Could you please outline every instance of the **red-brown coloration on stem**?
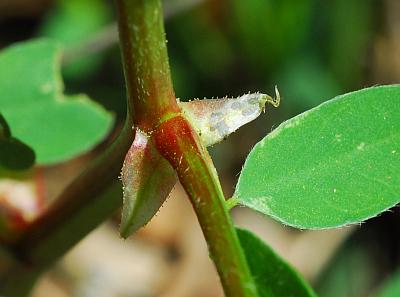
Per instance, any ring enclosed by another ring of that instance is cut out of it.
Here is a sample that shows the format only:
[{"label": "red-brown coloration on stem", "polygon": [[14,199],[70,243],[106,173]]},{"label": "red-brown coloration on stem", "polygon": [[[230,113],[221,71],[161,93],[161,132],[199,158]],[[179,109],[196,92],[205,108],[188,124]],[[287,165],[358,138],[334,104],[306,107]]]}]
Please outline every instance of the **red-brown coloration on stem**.
[{"label": "red-brown coloration on stem", "polygon": [[[199,149],[195,141],[193,134],[194,132],[189,125],[186,120],[181,116],[177,116],[166,121],[161,124],[158,128],[154,134],[154,138],[156,145],[158,149],[170,162],[178,171],[182,171],[183,167],[182,160],[183,156],[189,149],[188,145],[190,145],[192,150],[200,156]],[[190,138],[190,143],[187,142]],[[182,148],[182,143],[184,145]],[[179,135],[179,138],[176,136]]]},{"label": "red-brown coloration on stem", "polygon": [[224,203],[224,196],[214,167],[207,151],[204,147],[195,131],[182,114],[175,98],[172,83],[169,66],[161,5],[161,0],[117,0],[118,21],[128,97],[128,113],[132,115],[135,127],[150,135],[161,155],[170,162],[172,166],[177,172],[180,180],[190,198],[208,244],[211,256],[215,263],[226,295],[230,297],[254,297],[258,295],[236,233]]},{"label": "red-brown coloration on stem", "polygon": [[180,180],[190,198],[209,246],[210,254],[216,265],[226,296],[233,297],[254,297],[258,295],[248,268],[230,217],[224,205],[224,198],[215,169],[206,149],[199,141],[199,137],[189,123],[181,114],[162,123],[152,135],[156,146],[162,155],[170,162],[177,172]]}]

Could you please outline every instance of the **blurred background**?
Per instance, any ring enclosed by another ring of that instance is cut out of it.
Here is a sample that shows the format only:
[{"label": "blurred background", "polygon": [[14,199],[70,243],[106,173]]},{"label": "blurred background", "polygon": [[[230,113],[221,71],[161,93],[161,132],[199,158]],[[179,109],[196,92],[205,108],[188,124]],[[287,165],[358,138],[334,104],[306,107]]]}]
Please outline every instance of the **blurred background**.
[{"label": "blurred background", "polygon": [[[224,142],[210,149],[227,198],[231,196],[246,155],[255,144],[281,122],[340,94],[374,85],[400,82],[400,1],[394,0],[165,0],[164,5],[170,62],[177,97],[183,100],[229,96],[235,97],[250,92],[274,93],[273,87],[277,85],[283,98],[279,109],[270,109],[258,119],[242,128]],[[223,296],[216,272],[209,258],[205,243],[194,214],[182,188],[177,185],[158,215],[143,229],[125,242],[118,235],[119,213],[87,236],[41,279],[33,293],[34,297],[94,296],[167,297],[212,297]],[[48,37],[58,40],[65,48],[62,71],[67,94],[86,93],[116,116],[115,132],[120,127],[125,115],[125,90],[112,0],[0,0],[0,47],[4,48],[12,43],[38,37]],[[322,231],[303,231],[292,229],[245,208],[235,208],[232,213],[237,224],[253,230],[302,273],[311,283],[321,297],[355,297],[370,296],[398,270],[400,259],[400,221],[399,210],[395,208],[361,225]],[[62,190],[108,144],[106,140],[91,152],[61,164],[36,168],[30,181],[0,181],[0,195],[24,195],[50,203]]]}]

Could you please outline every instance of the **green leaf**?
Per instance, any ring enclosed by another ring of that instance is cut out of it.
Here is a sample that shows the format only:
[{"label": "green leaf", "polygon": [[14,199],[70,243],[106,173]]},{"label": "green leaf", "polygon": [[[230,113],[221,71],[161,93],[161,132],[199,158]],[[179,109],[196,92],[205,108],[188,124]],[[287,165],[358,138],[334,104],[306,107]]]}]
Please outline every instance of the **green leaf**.
[{"label": "green leaf", "polygon": [[73,157],[89,150],[107,135],[113,122],[112,116],[101,107],[84,95],[78,95],[66,97],[62,93],[63,87],[60,75],[60,60],[61,48],[49,40],[35,40],[18,44],[3,50],[0,54],[0,109],[6,118],[12,130],[14,136],[31,146],[36,153],[38,163],[45,164],[60,162]]},{"label": "green leaf", "polygon": [[312,289],[303,279],[300,274],[296,271],[261,240],[253,234],[247,230],[237,229],[240,242],[243,249],[251,272],[255,281],[260,297],[281,297],[285,296],[305,297],[316,296]]},{"label": "green leaf", "polygon": [[400,272],[398,271],[387,280],[385,282],[376,294],[371,295],[371,296],[378,297],[396,297],[400,296]]},{"label": "green leaf", "polygon": [[366,249],[366,242],[355,236],[345,243],[330,261],[330,264],[318,276],[318,280],[315,289],[319,296],[328,297],[345,297],[368,296],[372,289],[380,273],[376,268],[379,260],[373,255],[369,249],[373,245],[369,245]]},{"label": "green leaf", "polygon": [[357,223],[374,216],[400,202],[400,85],[369,88],[340,96],[285,122],[256,145],[247,158],[234,195],[239,202],[294,227],[314,229],[336,227],[352,223]]}]

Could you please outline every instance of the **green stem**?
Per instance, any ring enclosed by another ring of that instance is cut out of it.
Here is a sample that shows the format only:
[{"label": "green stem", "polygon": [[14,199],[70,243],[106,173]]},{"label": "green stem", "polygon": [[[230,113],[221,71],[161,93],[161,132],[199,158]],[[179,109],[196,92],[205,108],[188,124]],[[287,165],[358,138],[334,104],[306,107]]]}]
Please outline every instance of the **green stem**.
[{"label": "green stem", "polygon": [[197,134],[183,116],[177,116],[162,123],[153,136],[157,147],[161,153],[172,165],[177,171],[180,180],[191,200],[208,245],[211,257],[216,265],[226,296],[233,297],[251,297],[258,296],[257,291],[229,214],[225,206],[225,199],[214,167],[206,149],[201,143]]},{"label": "green stem", "polygon": [[139,127],[146,132],[151,132],[162,120],[162,118],[179,112],[174,93],[170,74],[163,22],[163,16],[160,0],[116,0],[117,8],[119,30],[128,97],[128,108],[133,116],[135,126]]},{"label": "green stem", "polygon": [[129,108],[135,116],[134,120],[136,127],[150,134],[161,154],[170,162],[177,172],[181,182],[189,196],[198,218],[209,247],[210,254],[216,265],[226,296],[233,297],[253,297],[258,296],[236,233],[229,215],[224,205],[224,198],[218,178],[209,155],[191,126],[181,113],[175,98],[170,73],[160,0],[116,0],[121,43],[126,81],[128,93]]}]

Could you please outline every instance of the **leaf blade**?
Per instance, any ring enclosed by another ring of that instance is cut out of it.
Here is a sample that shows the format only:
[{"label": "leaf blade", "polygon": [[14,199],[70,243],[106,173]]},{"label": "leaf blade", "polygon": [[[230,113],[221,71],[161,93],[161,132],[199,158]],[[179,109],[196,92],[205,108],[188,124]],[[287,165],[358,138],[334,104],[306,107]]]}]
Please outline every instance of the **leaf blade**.
[{"label": "leaf blade", "polygon": [[301,276],[301,275],[280,257],[267,245],[261,240],[249,231],[237,228],[237,233],[243,249],[252,274],[256,284],[260,297],[278,297],[285,296],[308,297],[316,297],[316,295],[312,289]]},{"label": "leaf blade", "polygon": [[256,145],[247,159],[237,185],[235,195],[242,204],[257,210],[289,225],[300,228],[318,229],[336,227],[365,220],[391,207],[400,201],[400,103],[400,86],[384,86],[365,89],[340,96],[285,122]]},{"label": "leaf blade", "polygon": [[60,59],[61,49],[57,44],[49,40],[41,39],[16,44],[0,52],[0,108],[11,127],[14,135],[31,146],[36,151],[38,163],[43,164],[55,163],[69,159],[90,149],[107,135],[112,125],[113,121],[111,114],[107,112],[99,105],[83,95],[71,96],[62,95],[63,86],[60,74]]}]

